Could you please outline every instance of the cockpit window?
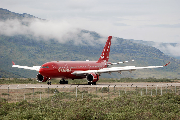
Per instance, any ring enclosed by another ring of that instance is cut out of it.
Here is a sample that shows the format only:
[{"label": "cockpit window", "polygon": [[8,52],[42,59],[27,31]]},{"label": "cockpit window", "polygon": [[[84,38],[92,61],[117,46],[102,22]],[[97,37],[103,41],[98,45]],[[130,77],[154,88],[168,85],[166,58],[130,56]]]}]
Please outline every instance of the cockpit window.
[{"label": "cockpit window", "polygon": [[50,68],[47,66],[41,66],[41,68]]}]

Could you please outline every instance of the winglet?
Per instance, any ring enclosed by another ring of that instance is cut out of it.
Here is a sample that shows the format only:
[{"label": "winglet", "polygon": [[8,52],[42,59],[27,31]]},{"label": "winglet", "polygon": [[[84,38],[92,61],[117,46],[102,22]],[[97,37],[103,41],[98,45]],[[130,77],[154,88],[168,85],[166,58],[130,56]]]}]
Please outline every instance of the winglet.
[{"label": "winglet", "polygon": [[15,64],[12,60],[12,64],[15,65]]},{"label": "winglet", "polygon": [[170,63],[169,61],[168,63],[163,66],[166,66],[170,64]]}]

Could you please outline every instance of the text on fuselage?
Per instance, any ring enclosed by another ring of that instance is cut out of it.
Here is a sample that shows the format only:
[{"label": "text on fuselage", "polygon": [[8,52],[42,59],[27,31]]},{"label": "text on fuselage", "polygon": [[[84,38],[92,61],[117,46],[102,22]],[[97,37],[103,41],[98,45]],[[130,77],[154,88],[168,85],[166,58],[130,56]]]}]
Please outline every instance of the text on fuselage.
[{"label": "text on fuselage", "polygon": [[60,68],[59,67],[58,72],[71,72],[71,69],[65,68]]}]

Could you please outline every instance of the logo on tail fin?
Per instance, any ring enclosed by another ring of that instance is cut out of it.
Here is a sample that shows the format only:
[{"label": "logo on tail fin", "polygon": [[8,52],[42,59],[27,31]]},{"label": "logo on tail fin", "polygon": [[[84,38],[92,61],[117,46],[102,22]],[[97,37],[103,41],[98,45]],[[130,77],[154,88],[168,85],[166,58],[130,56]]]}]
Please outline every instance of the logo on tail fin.
[{"label": "logo on tail fin", "polygon": [[109,58],[110,49],[112,36],[109,36],[104,48],[100,57],[98,61],[99,62],[108,62]]}]

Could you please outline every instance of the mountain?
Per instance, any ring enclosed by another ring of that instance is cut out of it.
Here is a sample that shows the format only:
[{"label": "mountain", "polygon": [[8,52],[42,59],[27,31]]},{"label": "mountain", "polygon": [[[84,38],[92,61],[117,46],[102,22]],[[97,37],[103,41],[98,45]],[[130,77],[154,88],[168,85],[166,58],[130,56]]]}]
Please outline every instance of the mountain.
[{"label": "mountain", "polygon": [[10,19],[17,19],[21,20],[25,18],[31,19],[36,18],[41,19],[39,18],[34,16],[26,13],[20,14],[13,12],[10,11],[6,9],[0,8],[0,20],[3,21]]},{"label": "mountain", "polygon": [[19,74],[11,73],[13,72],[8,72],[4,70],[1,70],[0,68],[0,78],[24,78],[26,76],[20,76]]},{"label": "mountain", "polygon": [[[75,61],[80,60],[84,61],[88,59],[89,60],[98,60],[99,56],[100,56],[108,36],[104,37],[93,31],[84,30],[80,30],[80,32],[76,33],[71,33],[70,36],[78,36],[78,38],[72,37],[68,39],[62,38],[61,42],[56,39],[51,38],[47,39],[41,38],[43,37],[37,38],[30,34],[24,34],[8,35],[0,34],[0,77],[23,77],[32,78],[36,77],[37,72],[33,71],[15,68],[11,68],[13,60],[16,64],[30,66],[37,65],[41,65],[46,62],[51,61],[66,61],[70,60]],[[159,65],[163,65],[170,61],[172,63],[166,67],[158,69],[138,70],[131,73],[124,71],[122,75],[113,73],[112,75],[106,74],[102,74],[102,77],[107,77],[118,78],[122,77],[145,78],[151,77],[162,78],[180,78],[180,61],[176,59],[165,54],[158,49],[154,47],[145,45],[146,44],[137,43],[131,40],[126,40],[122,38],[113,37],[112,42],[109,62],[116,62],[130,60],[134,59],[136,61],[134,62],[118,65],[121,66],[133,65],[138,66]],[[13,13],[7,10],[0,9],[0,15],[7,14],[3,16],[4,17],[0,16],[0,22],[8,19],[23,19],[23,14]],[[27,19],[37,18],[31,15],[27,15],[26,18]],[[26,27],[30,24],[25,24]]]},{"label": "mountain", "polygon": [[130,39],[131,42],[132,40],[132,42],[145,45],[155,47],[160,50],[167,55],[168,55],[177,59],[180,59],[179,48],[180,44],[176,43],[165,43],[159,42],[161,43],[157,42],[150,41],[136,40]]}]

